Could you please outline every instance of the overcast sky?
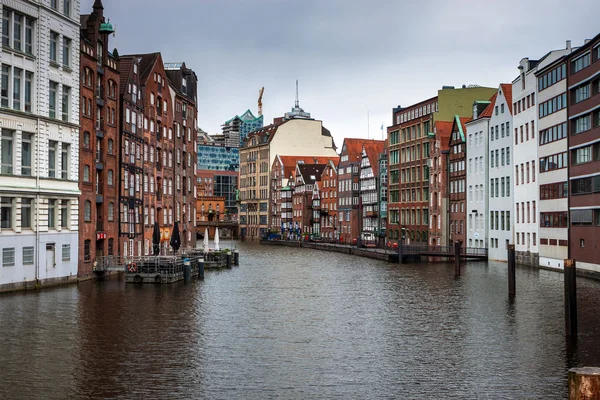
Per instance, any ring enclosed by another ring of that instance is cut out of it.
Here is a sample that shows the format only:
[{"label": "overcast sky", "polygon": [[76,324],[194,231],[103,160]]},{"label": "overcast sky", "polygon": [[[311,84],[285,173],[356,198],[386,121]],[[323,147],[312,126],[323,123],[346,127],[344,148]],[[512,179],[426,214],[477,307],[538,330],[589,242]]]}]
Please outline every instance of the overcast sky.
[{"label": "overcast sky", "polygon": [[[161,52],[165,61],[184,61],[198,75],[199,126],[210,133],[219,133],[222,122],[250,108],[256,115],[258,90],[264,86],[263,106],[266,123],[290,110],[294,103],[296,78],[300,83],[300,106],[324,123],[340,146],[344,137],[368,137],[367,110],[370,116],[370,137],[381,138],[381,125],[391,125],[391,108],[400,105],[406,106],[436,95],[443,85],[475,84],[496,87],[502,82],[511,82],[516,76],[518,63],[525,56],[536,60],[550,50],[564,47],[568,38],[575,46],[599,33],[600,0],[505,0],[501,1],[435,0],[406,1],[318,0],[103,0],[105,14],[116,27],[116,38],[111,38],[110,49],[117,47],[120,54]],[[93,0],[81,0],[81,13],[91,13]]]}]

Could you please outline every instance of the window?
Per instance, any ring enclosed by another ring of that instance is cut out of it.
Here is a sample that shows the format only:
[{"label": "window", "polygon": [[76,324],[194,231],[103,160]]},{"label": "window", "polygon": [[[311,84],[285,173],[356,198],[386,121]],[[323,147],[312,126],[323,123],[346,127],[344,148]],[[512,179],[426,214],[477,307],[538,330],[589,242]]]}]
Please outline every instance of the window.
[{"label": "window", "polygon": [[62,228],[68,229],[69,216],[68,214],[69,212],[69,201],[67,200],[61,200],[60,205],[61,229]]},{"label": "window", "polygon": [[56,229],[56,200],[52,199],[51,199],[49,200],[48,201],[48,228],[52,229]]},{"label": "window", "polygon": [[55,32],[51,31],[50,34],[50,61],[56,63],[58,62],[58,50],[59,34]]},{"label": "window", "polygon": [[90,261],[91,259],[91,240],[88,239],[84,241],[84,261]]},{"label": "window", "polygon": [[0,105],[3,107],[9,107],[9,82],[10,70],[10,66],[3,64],[2,66],[1,89],[1,97],[0,95],[1,100]]},{"label": "window", "polygon": [[573,104],[574,103],[578,103],[589,98],[590,96],[590,91],[591,87],[590,83],[587,83],[571,91]]},{"label": "window", "polygon": [[541,91],[554,84],[566,78],[566,65],[564,64],[557,67],[543,75],[538,78],[538,90]]},{"label": "window", "polygon": [[14,131],[6,129],[2,129],[1,143],[0,164],[1,165],[0,172],[3,174],[13,174],[13,161],[14,135]]},{"label": "window", "polygon": [[568,221],[568,211],[562,212],[544,212],[540,213],[540,227],[549,228],[566,228]]},{"label": "window", "polygon": [[72,40],[68,38],[63,36],[63,41],[62,48],[63,46],[62,62],[65,67],[70,67],[71,49]]},{"label": "window", "polygon": [[63,0],[63,13],[68,17],[70,16],[71,12],[71,0]]},{"label": "window", "polygon": [[108,221],[112,222],[113,220],[114,222],[114,203],[112,202],[110,202],[108,206],[107,215]]},{"label": "window", "polygon": [[14,68],[13,71],[13,109],[17,110],[21,110],[21,84],[22,80],[23,70],[18,68]]},{"label": "window", "polygon": [[572,151],[572,161],[573,165],[576,165],[586,163],[592,161],[592,147],[594,146],[588,145],[590,146],[581,147]]},{"label": "window", "polygon": [[567,137],[567,127],[566,123],[561,123],[563,124],[556,125],[540,131],[539,137],[539,141],[540,145],[544,145],[551,142],[563,139]]},{"label": "window", "polygon": [[87,222],[91,222],[91,202],[88,200],[86,200],[84,204],[84,221]]},{"label": "window", "polygon": [[545,172],[559,169],[567,167],[567,154],[568,153],[564,152],[545,157],[539,159],[540,164],[539,171],[541,173]]},{"label": "window", "polygon": [[114,240],[113,238],[109,238],[108,241],[108,255],[110,256],[114,255]]},{"label": "window", "polygon": [[5,229],[12,229],[13,225],[12,217],[13,213],[13,198],[9,197],[0,197],[0,228]]},{"label": "window", "polygon": [[28,229],[32,228],[32,199],[22,198],[21,201],[21,228]]},{"label": "window", "polygon": [[3,248],[2,251],[2,266],[5,267],[10,267],[15,266],[15,249],[14,247],[12,248]]},{"label": "window", "polygon": [[66,143],[62,143],[61,148],[61,179],[68,179],[69,177],[69,161],[70,145]]},{"label": "window", "polygon": [[35,248],[32,246],[27,246],[22,248],[22,261],[23,265],[33,265],[34,263],[34,258]]},{"label": "window", "polygon": [[591,57],[591,56],[590,52],[587,53],[579,57],[571,62],[571,74],[574,74],[587,67],[590,65]]},{"label": "window", "polygon": [[56,118],[56,113],[58,89],[58,83],[51,81],[50,80],[49,89],[49,117],[52,118]]},{"label": "window", "polygon": [[539,118],[542,118],[554,113],[565,108],[567,105],[567,100],[566,93],[562,94],[542,103],[539,104]]},{"label": "window", "polygon": [[71,88],[63,85],[62,96],[62,121],[67,122],[69,121],[70,99],[71,93]]},{"label": "window", "polygon": [[56,176],[56,164],[57,148],[58,142],[51,140],[49,142],[48,165],[48,177],[53,178],[57,177]]},{"label": "window", "polygon": [[62,247],[62,261],[70,261],[70,244],[63,244]]},{"label": "window", "polygon": [[587,114],[587,115],[582,116],[575,119],[571,121],[572,127],[572,134],[574,135],[587,131],[591,129],[592,118],[591,114]]}]

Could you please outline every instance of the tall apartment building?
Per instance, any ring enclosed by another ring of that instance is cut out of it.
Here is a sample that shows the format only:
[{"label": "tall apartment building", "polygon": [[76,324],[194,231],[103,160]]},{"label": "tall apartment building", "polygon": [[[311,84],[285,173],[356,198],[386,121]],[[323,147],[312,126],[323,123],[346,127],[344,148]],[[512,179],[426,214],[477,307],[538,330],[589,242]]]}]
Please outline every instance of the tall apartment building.
[{"label": "tall apartment building", "polygon": [[338,226],[337,222],[338,218],[337,209],[337,190],[338,192],[337,166],[339,159],[335,161],[328,161],[323,171],[319,188],[320,190],[320,217],[321,237],[330,240],[339,238]]},{"label": "tall apartment building", "polygon": [[455,116],[449,141],[449,162],[448,189],[447,194],[449,201],[450,212],[449,223],[449,235],[450,243],[461,242],[461,247],[467,247],[466,234],[467,223],[466,219],[467,187],[467,148],[465,123],[472,118],[462,118]]},{"label": "tall apartment building", "polygon": [[380,221],[380,198],[379,194],[380,190],[379,163],[379,159],[385,148],[385,142],[374,140],[362,145],[359,184],[360,195],[359,202],[360,234],[361,242],[378,242],[381,230]]},{"label": "tall apartment building", "polygon": [[388,190],[388,155],[386,147],[388,141],[384,141],[384,150],[380,153],[378,161],[379,165],[379,169],[378,178],[379,182],[378,199],[379,207],[378,222],[380,231],[379,232],[379,239],[382,245],[385,244],[385,240],[387,228],[387,212]]},{"label": "tall apartment building", "polygon": [[[169,87],[173,116],[173,126],[174,158],[173,162],[174,176],[174,205],[175,221],[179,223],[181,242],[183,248],[194,248],[196,244],[196,209],[197,187],[197,112],[197,77],[193,70],[186,67],[185,63],[166,63],[164,67]],[[217,185],[217,193],[221,188]],[[229,207],[231,207],[231,198],[229,201]]]},{"label": "tall apartment building", "polygon": [[224,123],[222,127],[222,132],[226,147],[232,147],[239,148],[245,141],[249,133],[261,128],[263,125],[264,118],[261,114],[257,118],[249,109],[241,115],[237,115]]},{"label": "tall apartment building", "polygon": [[80,65],[77,50],[79,46],[79,1],[61,2],[35,2],[15,0],[0,3],[2,15],[2,31],[0,95],[0,247],[2,254],[0,273],[0,290],[20,288],[49,283],[76,279],[78,262],[79,194],[79,149]]},{"label": "tall apartment building", "polygon": [[111,25],[105,21],[102,2],[98,0],[94,4],[92,14],[81,15],[81,35],[80,56],[81,72],[80,92],[81,96],[79,177],[82,177],[80,184],[81,191],[79,217],[79,278],[84,279],[92,276],[95,263],[105,255],[112,256],[118,252],[119,233],[118,224],[118,204],[119,150],[120,143],[119,126],[120,119],[119,100],[119,87],[120,79],[118,55],[109,52],[109,35],[114,31]]},{"label": "tall apartment building", "polygon": [[514,145],[513,159],[514,163],[514,205],[515,223],[514,230],[516,257],[518,263],[534,266],[539,266],[539,249],[538,245],[539,235],[538,207],[539,203],[538,168],[538,141],[536,95],[537,80],[535,74],[538,61],[525,58],[519,62],[519,76],[512,82]]},{"label": "tall apartment building", "polygon": [[540,266],[562,269],[564,260],[568,257],[568,147],[567,138],[568,133],[567,122],[567,57],[572,51],[571,42],[567,41],[566,49],[553,51],[539,61],[535,75],[537,79],[537,90],[536,99],[538,115],[538,137],[539,141],[538,156],[539,161],[538,174],[540,195],[539,208],[539,260]]},{"label": "tall apartment building", "polygon": [[468,158],[467,167],[467,185],[468,189],[466,203],[466,208],[468,224],[466,228],[467,247],[486,248],[488,244],[488,228],[489,190],[488,177],[489,123],[496,101],[496,94],[488,101],[478,101],[473,104],[473,119],[465,124],[466,129]]},{"label": "tall apartment building", "polygon": [[501,84],[498,89],[489,125],[489,162],[488,166],[489,188],[489,236],[488,255],[489,259],[506,261],[508,257],[507,253],[508,245],[514,243],[514,237],[513,186],[514,182],[513,171],[512,106],[512,84]]},{"label": "tall apartment building", "polygon": [[[449,246],[449,209],[447,191],[449,168],[449,145],[453,126],[453,122],[443,121],[437,121],[434,125],[434,134],[435,138],[432,142],[432,148],[430,157],[428,164],[430,171],[429,183],[431,192],[429,204],[430,215],[429,224],[429,244],[433,246]],[[390,237],[393,233],[393,240],[396,241],[401,237],[401,232],[397,228],[388,230]],[[393,226],[394,221],[390,220],[390,227]],[[390,218],[395,215],[390,213]],[[395,222],[398,222],[396,215]]]},{"label": "tall apartment building", "polygon": [[570,155],[570,163],[568,175],[571,185],[571,191],[569,199],[570,223],[569,246],[569,258],[576,259],[578,268],[600,272],[600,216],[600,140],[600,35],[598,35],[570,54],[567,66],[567,81],[568,143]]},{"label": "tall apartment building", "polygon": [[322,126],[322,121],[311,119],[309,114],[300,109],[297,98],[295,107],[282,118],[275,119],[274,123],[251,133],[240,150],[240,235],[251,240],[257,240],[268,232],[269,225],[270,169],[276,155],[294,155],[309,154],[313,156],[337,156],[335,144],[330,132]]},{"label": "tall apartment building", "polygon": [[[435,97],[405,108],[399,107],[393,109],[393,125],[388,128],[389,193],[388,200],[388,219],[387,240],[396,242],[395,232],[404,230],[409,241],[428,242],[430,189],[429,184],[429,163],[431,147],[437,141],[433,129],[436,122],[453,121],[455,116],[470,117],[473,103],[478,100],[488,100],[496,89],[473,85],[456,89],[451,86],[444,86]],[[416,218],[417,213],[421,214],[421,218]],[[438,217],[438,224],[442,221]]]}]

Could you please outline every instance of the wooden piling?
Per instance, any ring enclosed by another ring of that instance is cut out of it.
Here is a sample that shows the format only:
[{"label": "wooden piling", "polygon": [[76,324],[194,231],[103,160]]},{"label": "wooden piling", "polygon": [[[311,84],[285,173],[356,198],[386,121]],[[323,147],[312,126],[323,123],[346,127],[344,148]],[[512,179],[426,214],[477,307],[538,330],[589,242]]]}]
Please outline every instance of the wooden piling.
[{"label": "wooden piling", "polygon": [[231,267],[232,263],[232,255],[230,250],[229,249],[226,253],[226,267],[229,268]]},{"label": "wooden piling", "polygon": [[571,368],[568,373],[569,391],[569,400],[600,400],[600,368],[594,367],[585,367],[581,368]]},{"label": "wooden piling", "polygon": [[204,257],[200,257],[198,260],[198,278],[203,280],[204,278]]},{"label": "wooden piling", "polygon": [[236,249],[235,248],[233,255],[233,265],[235,266],[239,266],[239,251]]},{"label": "wooden piling", "polygon": [[509,244],[508,247],[508,291],[509,297],[514,297],[516,294],[516,259],[515,244]]},{"label": "wooden piling", "polygon": [[455,276],[460,276],[461,273],[460,268],[460,260],[461,246],[461,242],[459,241],[455,241],[454,246],[454,258],[455,272]]},{"label": "wooden piling", "polygon": [[566,259],[564,262],[564,293],[565,315],[565,332],[568,337],[577,337],[577,306],[576,283],[576,261],[571,259]]}]

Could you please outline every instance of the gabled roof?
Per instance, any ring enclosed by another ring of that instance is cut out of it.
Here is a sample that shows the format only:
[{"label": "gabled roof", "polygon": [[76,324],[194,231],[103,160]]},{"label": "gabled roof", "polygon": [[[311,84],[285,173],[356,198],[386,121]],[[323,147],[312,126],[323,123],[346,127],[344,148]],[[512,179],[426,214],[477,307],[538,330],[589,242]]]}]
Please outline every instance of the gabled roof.
[{"label": "gabled roof", "polygon": [[512,105],[512,85],[510,84],[501,84],[500,87],[502,90],[507,103],[508,109],[512,116],[513,114]]},{"label": "gabled roof", "polygon": [[371,146],[379,146],[380,144],[385,147],[385,141],[369,139],[359,138],[345,138],[343,145],[347,148],[348,160],[350,162],[360,162],[361,160],[363,145],[367,148]]},{"label": "gabled roof", "polygon": [[136,57],[139,61],[139,69],[140,83],[143,85],[147,80],[152,70],[152,69],[156,62],[161,56],[161,52],[154,52],[156,53],[140,54],[136,54],[121,56],[124,57]]},{"label": "gabled roof", "polygon": [[331,161],[332,161],[337,165],[339,158],[338,156],[331,157],[329,156],[283,156],[277,155],[275,160],[283,166],[283,170],[282,177],[286,179],[294,173],[296,166],[299,162],[303,164],[326,164]]},{"label": "gabled roof", "polygon": [[326,164],[297,164],[297,170],[301,177],[303,182],[308,185],[313,184],[321,180],[321,176]]},{"label": "gabled roof", "polygon": [[373,140],[363,144],[363,149],[364,149],[368,159],[374,175],[378,177],[379,171],[379,158],[380,154],[384,151],[385,147],[385,141]]},{"label": "gabled roof", "polygon": [[[472,118],[470,117],[460,117],[456,115],[455,114],[454,119],[452,126],[451,133],[455,131],[458,131],[460,135],[463,142],[465,142],[466,141],[464,132],[466,131],[465,123],[466,123],[472,120]],[[452,140],[451,138],[450,141]]]},{"label": "gabled roof", "polygon": [[131,73],[133,62],[133,56],[120,56],[119,69],[120,76],[119,91],[122,96],[127,89],[128,81]]}]

